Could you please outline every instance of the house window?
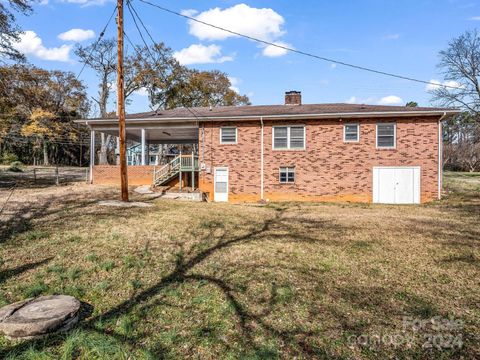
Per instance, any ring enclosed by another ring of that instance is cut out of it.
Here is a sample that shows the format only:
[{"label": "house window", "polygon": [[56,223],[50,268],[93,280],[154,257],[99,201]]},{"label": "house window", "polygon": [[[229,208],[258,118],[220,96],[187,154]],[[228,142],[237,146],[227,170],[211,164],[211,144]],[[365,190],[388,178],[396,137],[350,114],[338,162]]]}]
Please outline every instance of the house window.
[{"label": "house window", "polygon": [[377,126],[377,148],[395,148],[396,140],[396,123],[378,123]]},{"label": "house window", "polygon": [[237,128],[235,127],[223,127],[220,130],[221,132],[220,136],[221,140],[221,144],[236,144],[237,142]]},{"label": "house window", "polygon": [[293,167],[280,167],[279,175],[279,179],[280,183],[294,183],[295,181],[295,168]]},{"label": "house window", "polygon": [[359,140],[359,124],[345,124],[344,127],[344,142],[358,142]]},{"label": "house window", "polygon": [[305,126],[274,126],[273,129],[273,149],[305,149]]}]

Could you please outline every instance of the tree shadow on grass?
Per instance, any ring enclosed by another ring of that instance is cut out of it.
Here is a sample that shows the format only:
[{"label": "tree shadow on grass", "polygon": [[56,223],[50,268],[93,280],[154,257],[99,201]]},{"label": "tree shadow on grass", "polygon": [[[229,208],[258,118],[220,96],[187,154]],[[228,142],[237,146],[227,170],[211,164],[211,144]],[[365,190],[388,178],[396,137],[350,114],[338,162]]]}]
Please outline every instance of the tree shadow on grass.
[{"label": "tree shadow on grass", "polygon": [[[311,232],[315,229],[333,234],[340,229],[338,224],[321,221],[312,221],[305,227],[305,220],[299,218],[296,225],[294,219],[283,220],[286,207],[275,210],[275,215],[244,235],[232,237],[225,236],[224,232],[218,233],[218,226],[212,226],[202,240],[211,243],[209,247],[200,249],[196,248],[177,258],[175,269],[149,288],[134,294],[128,299],[102,314],[90,318],[78,326],[83,330],[98,332],[128,343],[135,348],[139,346],[140,338],[128,339],[112,330],[105,334],[104,330],[96,328],[97,322],[105,323],[116,320],[136,309],[145,310],[161,304],[154,300],[159,293],[172,284],[180,284],[193,281],[208,283],[219,289],[233,309],[244,341],[248,349],[256,353],[263,353],[266,349],[252,337],[253,329],[259,327],[270,336],[276,338],[282,343],[295,344],[296,351],[305,356],[311,356],[324,350],[311,348],[303,339],[315,335],[314,331],[308,329],[301,325],[292,324],[288,329],[279,329],[264,320],[274,309],[276,295],[273,286],[270,290],[270,298],[266,303],[267,308],[260,313],[255,313],[251,311],[237,298],[235,286],[228,283],[224,280],[213,276],[199,273],[191,274],[191,270],[216,253],[237,245],[243,245],[266,239],[273,241],[290,241],[310,243],[316,242],[322,244]],[[3,350],[0,355],[25,351],[31,346],[38,348],[45,348],[50,346],[50,341],[45,339],[41,341],[26,342],[12,346]],[[283,235],[280,237],[275,235],[279,232]]]},{"label": "tree shadow on grass", "polygon": [[[0,217],[0,244],[5,243],[14,237],[34,229],[34,228],[50,228],[55,224],[60,224],[67,223],[68,220],[80,218],[77,210],[83,209],[96,204],[97,200],[105,199],[112,196],[109,192],[94,195],[98,199],[87,198],[90,194],[86,191],[80,199],[78,193],[55,195],[47,198],[43,196],[42,201],[16,201],[14,193]],[[90,214],[97,219],[106,218],[118,218],[118,214],[106,209],[102,209]]]},{"label": "tree shadow on grass", "polygon": [[[341,245],[345,242],[336,234],[355,230],[330,221],[310,220],[299,217],[284,217],[288,207],[276,209],[274,216],[239,236],[230,236],[221,223],[216,223],[205,227],[207,233],[201,237],[200,242],[188,251],[177,256],[174,269],[155,284],[144,290],[133,293],[131,297],[105,312],[87,319],[79,325],[78,329],[110,337],[136,350],[141,349],[145,339],[143,334],[126,336],[111,328],[105,329],[97,324],[102,323],[113,323],[134,311],[147,312],[162,306],[177,306],[157,297],[169,287],[192,282],[210,284],[220,292],[233,310],[235,326],[239,331],[238,340],[249,354],[270,357],[276,357],[258,337],[259,330],[264,335],[262,339],[274,339],[289,349],[289,354],[305,358],[342,358],[342,354],[332,353],[331,348],[316,344],[312,339],[328,336],[323,334],[320,327],[293,321],[281,326],[271,320],[277,309],[278,294],[275,284],[270,284],[269,294],[261,304],[261,310],[254,310],[255,299],[242,300],[240,287],[225,279],[225,273],[218,275],[210,275],[197,270],[208,259],[220,252],[238,246],[267,240],[271,242],[295,242],[301,244],[315,244],[319,246],[332,246]],[[377,314],[375,318],[381,318],[381,312],[389,313],[391,317],[396,309],[388,307],[391,296],[386,289],[376,286],[355,286],[349,284],[338,288],[339,299],[351,307]],[[342,331],[361,333],[366,331],[370,325],[344,313],[341,307],[316,306],[309,309],[313,317],[309,322],[314,321],[321,322],[323,316],[338,318],[336,332],[340,338]],[[39,341],[29,341],[0,350],[0,357],[13,353],[20,354],[31,347],[42,350],[59,344],[58,336],[52,336]],[[318,269],[311,273],[297,272],[297,267],[291,267],[292,271],[308,281],[313,281],[322,274]],[[161,358],[169,350],[159,343],[148,350],[156,357]],[[331,339],[333,346],[338,346],[339,339]],[[255,274],[255,269],[249,270],[247,265],[245,272]],[[320,231],[322,236],[316,236],[315,231]],[[205,337],[210,330],[205,326]],[[231,345],[225,344],[226,349]]]},{"label": "tree shadow on grass", "polygon": [[47,263],[52,259],[52,257],[48,257],[48,258],[35,262],[22,265],[18,267],[11,269],[1,270],[0,273],[0,284],[10,278],[18,275],[26,271],[34,269],[37,267]]}]

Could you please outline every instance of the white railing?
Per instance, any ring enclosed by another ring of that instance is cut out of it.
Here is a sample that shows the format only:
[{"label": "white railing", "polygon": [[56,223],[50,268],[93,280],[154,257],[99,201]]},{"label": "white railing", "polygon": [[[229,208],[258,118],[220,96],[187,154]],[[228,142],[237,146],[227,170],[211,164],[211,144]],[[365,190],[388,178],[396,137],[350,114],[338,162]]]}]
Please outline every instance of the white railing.
[{"label": "white railing", "polygon": [[153,177],[153,185],[159,185],[172,177],[182,171],[188,172],[195,171],[199,171],[198,160],[198,156],[193,154],[191,155],[182,155],[180,154],[170,161],[168,164],[164,165],[157,170],[154,170]]}]

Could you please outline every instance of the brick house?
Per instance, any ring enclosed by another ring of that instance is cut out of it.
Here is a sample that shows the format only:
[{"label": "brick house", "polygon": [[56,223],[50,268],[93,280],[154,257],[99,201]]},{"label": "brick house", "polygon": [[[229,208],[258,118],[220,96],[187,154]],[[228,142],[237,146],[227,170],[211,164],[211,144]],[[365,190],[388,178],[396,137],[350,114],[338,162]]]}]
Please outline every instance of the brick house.
[{"label": "brick house", "polygon": [[[251,202],[258,201],[348,201],[390,203],[423,203],[440,197],[442,176],[441,151],[441,122],[446,117],[458,113],[456,109],[346,104],[301,104],[301,93],[293,91],[285,93],[285,105],[280,105],[179,109],[127,115],[127,138],[141,143],[143,161],[140,166],[129,166],[129,185],[149,184],[179,186],[189,186],[205,192],[211,201]],[[148,151],[150,144],[168,144],[191,144],[197,150],[189,154],[181,154],[164,166],[148,165]],[[91,181],[97,183],[119,183],[119,168],[112,165],[94,165],[92,157]],[[95,131],[118,135],[117,119],[93,119],[81,121]]]}]

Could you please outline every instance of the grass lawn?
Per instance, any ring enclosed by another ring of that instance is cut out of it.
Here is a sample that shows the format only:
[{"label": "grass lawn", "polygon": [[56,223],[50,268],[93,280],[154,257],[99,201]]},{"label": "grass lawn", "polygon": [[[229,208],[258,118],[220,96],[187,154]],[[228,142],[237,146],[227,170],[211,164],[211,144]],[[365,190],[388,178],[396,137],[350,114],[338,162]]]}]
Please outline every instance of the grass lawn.
[{"label": "grass lawn", "polygon": [[[153,208],[127,209],[99,207],[96,199],[118,197],[116,189],[81,184],[16,190],[1,218],[0,305],[43,294],[71,294],[84,302],[84,318],[74,331],[41,340],[12,343],[0,336],[0,359],[121,359],[196,358],[203,359],[340,358],[480,358],[480,174],[446,174],[445,178],[446,197],[441,201],[421,206],[385,206],[366,204],[280,203],[263,206],[181,202],[158,200]],[[448,325],[441,329],[430,323],[431,319]],[[6,189],[0,192],[0,205],[7,198]],[[414,319],[420,330],[410,324]]]}]

